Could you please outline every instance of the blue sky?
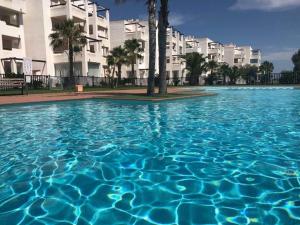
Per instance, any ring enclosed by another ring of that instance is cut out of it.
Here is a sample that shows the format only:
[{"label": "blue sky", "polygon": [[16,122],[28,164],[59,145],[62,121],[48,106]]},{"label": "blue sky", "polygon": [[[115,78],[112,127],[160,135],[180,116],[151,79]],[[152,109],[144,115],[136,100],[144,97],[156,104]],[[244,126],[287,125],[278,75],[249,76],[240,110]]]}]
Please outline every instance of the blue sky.
[{"label": "blue sky", "polygon": [[[169,0],[170,4],[170,23],[187,35],[194,35],[200,37],[209,37],[216,41],[224,43],[235,43],[238,45],[250,45],[263,51],[263,60],[269,60],[274,63],[276,72],[286,69],[292,69],[291,57],[300,47],[300,28],[299,24],[300,18],[300,0]],[[116,5],[113,0],[101,0],[101,4],[111,9],[111,20],[138,18],[145,18],[147,14],[145,0],[128,0],[128,2],[120,5]]]}]

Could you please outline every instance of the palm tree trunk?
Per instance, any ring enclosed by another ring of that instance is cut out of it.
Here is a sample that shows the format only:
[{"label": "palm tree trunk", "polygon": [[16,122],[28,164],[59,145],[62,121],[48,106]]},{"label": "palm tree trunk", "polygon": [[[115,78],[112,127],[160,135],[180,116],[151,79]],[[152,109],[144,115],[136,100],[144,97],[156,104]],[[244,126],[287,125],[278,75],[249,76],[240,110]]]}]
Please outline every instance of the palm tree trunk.
[{"label": "palm tree trunk", "polygon": [[117,74],[118,78],[118,83],[117,81],[119,87],[121,80],[121,71],[122,67],[121,69],[122,65],[120,64],[117,65],[118,69],[118,76]]},{"label": "palm tree trunk", "polygon": [[114,87],[114,78],[115,70],[115,66],[113,66],[112,77],[111,75],[110,85],[113,90]]},{"label": "palm tree trunk", "polygon": [[155,63],[156,57],[156,0],[148,0],[148,12],[149,16],[148,20],[149,28],[149,69],[148,80],[147,95],[150,96],[154,95],[155,90],[154,87],[155,73],[156,61]]},{"label": "palm tree trunk", "polygon": [[74,88],[75,84],[74,69],[74,52],[73,45],[72,41],[69,40],[69,77],[68,81],[67,88],[70,89]]},{"label": "palm tree trunk", "polygon": [[131,65],[131,75],[132,83],[134,86],[136,82],[135,81],[135,70],[134,65],[135,67],[135,62],[132,62]]},{"label": "palm tree trunk", "polygon": [[168,13],[169,15],[168,8],[168,0],[161,0],[161,6],[159,14],[159,24],[158,29],[159,29],[158,33],[159,39],[159,73],[160,71],[159,79],[159,95],[163,95],[167,94],[167,90],[166,69],[166,54],[167,34],[167,29],[169,24],[168,21]]}]

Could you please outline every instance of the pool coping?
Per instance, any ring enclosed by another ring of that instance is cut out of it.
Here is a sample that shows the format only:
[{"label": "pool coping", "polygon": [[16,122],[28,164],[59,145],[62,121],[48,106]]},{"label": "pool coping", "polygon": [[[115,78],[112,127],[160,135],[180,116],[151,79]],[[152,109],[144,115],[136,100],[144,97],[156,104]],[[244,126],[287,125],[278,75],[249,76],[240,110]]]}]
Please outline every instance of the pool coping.
[{"label": "pool coping", "polygon": [[7,100],[5,97],[0,98],[0,107],[3,106],[26,104],[40,103],[55,102],[71,101],[86,100],[96,99],[103,100],[116,100],[125,101],[148,102],[159,102],[179,100],[186,99],[201,97],[215,96],[217,93],[205,92],[201,91],[196,93],[194,93],[183,91],[176,91],[171,94],[178,94],[178,96],[166,97],[154,97],[140,96],[134,97],[135,93],[121,93],[101,92],[71,93],[49,94],[41,94],[17,96],[6,96]]}]

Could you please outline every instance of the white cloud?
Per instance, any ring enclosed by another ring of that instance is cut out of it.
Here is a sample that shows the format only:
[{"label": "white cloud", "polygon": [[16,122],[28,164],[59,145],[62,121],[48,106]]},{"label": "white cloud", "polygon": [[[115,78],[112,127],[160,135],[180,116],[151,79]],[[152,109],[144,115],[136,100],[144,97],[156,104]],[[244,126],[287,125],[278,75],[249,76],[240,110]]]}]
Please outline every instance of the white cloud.
[{"label": "white cloud", "polygon": [[[192,18],[188,16],[186,16],[176,13],[170,13],[169,18],[169,24],[172,26],[179,26],[184,24],[191,20],[192,20]],[[146,20],[148,19],[148,15],[146,14],[142,14],[137,17],[140,17],[138,18],[142,20]]]},{"label": "white cloud", "polygon": [[171,13],[169,17],[169,22],[171,26],[177,26],[185,24],[189,19],[189,18],[180,14],[175,13]]},{"label": "white cloud", "polygon": [[282,10],[291,8],[296,7],[300,7],[300,0],[237,0],[237,1],[231,8],[231,9],[242,10],[258,10],[269,11]]}]

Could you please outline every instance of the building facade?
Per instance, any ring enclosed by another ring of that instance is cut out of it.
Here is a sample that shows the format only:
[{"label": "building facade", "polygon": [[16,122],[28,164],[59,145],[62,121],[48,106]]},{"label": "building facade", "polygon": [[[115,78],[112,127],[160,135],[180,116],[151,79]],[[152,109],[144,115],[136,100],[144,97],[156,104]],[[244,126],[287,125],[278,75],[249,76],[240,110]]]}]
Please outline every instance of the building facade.
[{"label": "building facade", "polygon": [[[112,48],[116,47],[123,46],[126,40],[135,39],[139,40],[144,51],[142,55],[142,59],[138,60],[137,64],[135,66],[135,77],[143,79],[148,78],[149,64],[149,32],[148,21],[142,21],[134,19],[130,20],[111,21],[110,24],[111,35],[110,39]],[[185,55],[185,42],[184,35],[170,26],[167,31],[167,51],[166,55],[167,67],[166,65],[167,77],[170,79],[177,77],[178,78],[184,76],[185,72],[185,62],[182,57],[182,55]],[[156,61],[156,74],[159,74],[159,66],[158,62],[159,58],[158,37],[158,34],[157,32]],[[131,72],[131,67],[124,65],[122,68],[122,77],[128,77]]]},{"label": "building facade", "polygon": [[167,30],[167,45],[166,60],[167,64],[166,66],[167,78],[171,80],[171,84],[173,79],[179,79],[185,77],[186,73],[186,65],[185,61],[182,56],[186,55],[186,46],[185,39],[184,35],[173,27],[169,27]]},{"label": "building facade", "polygon": [[207,61],[212,61],[212,60],[217,62],[220,63],[224,62],[224,48],[223,44],[214,41],[208,38],[198,38],[199,45],[202,51],[203,56],[207,58]]},{"label": "building facade", "polygon": [[23,59],[26,55],[25,43],[24,30],[24,13],[26,13],[26,7],[25,0],[2,0],[0,3],[0,58],[1,62],[0,67],[0,74],[7,73],[23,73]]},{"label": "building facade", "polygon": [[[67,76],[68,72],[68,56],[66,53],[67,49],[51,49],[49,35],[55,30],[55,25],[61,23],[67,19],[73,19],[77,25],[81,26],[87,40],[87,45],[79,52],[74,55],[74,74],[77,76],[102,76],[105,74],[106,62],[105,56],[108,54],[110,46],[109,37],[109,11],[93,2],[88,0],[80,0],[76,1],[68,0],[26,0],[27,6],[27,13],[24,17],[25,25],[25,29],[26,49],[28,57],[41,59],[46,61],[45,67],[41,68],[39,65],[33,66],[33,73],[48,74],[58,76]],[[31,43],[35,43],[34,47]]]},{"label": "building facade", "polygon": [[[87,40],[87,45],[83,47],[81,51],[75,54],[74,59],[74,74],[77,76],[104,76],[107,68],[106,59],[110,49],[109,32],[109,10],[90,0],[12,0],[0,1],[0,29],[1,40],[0,45],[3,50],[0,54],[2,67],[0,72],[9,72],[22,73],[22,62],[24,57],[32,59],[33,74],[45,74],[53,76],[68,76],[69,72],[67,49],[53,49],[50,45],[49,35],[54,32],[56,25],[68,19],[73,19],[76,25],[81,27]],[[11,69],[8,68],[10,63]]]},{"label": "building facade", "polygon": [[192,53],[196,52],[197,53],[202,54],[202,49],[199,41],[198,40],[198,39],[193,36],[188,36],[186,37],[185,38],[185,43],[186,53]]},{"label": "building facade", "polygon": [[228,64],[230,66],[235,66],[239,67],[247,65],[251,65],[259,67],[261,64],[261,51],[256,49],[254,49],[250,46],[245,46],[239,47],[233,44],[229,44],[224,46],[225,51],[224,58],[224,62]]},{"label": "building facade", "polygon": [[[149,42],[147,24],[143,21],[133,19],[129,20],[110,21],[110,31],[111,31],[110,35],[111,47],[112,49],[116,47],[123,46],[126,40],[137,39],[140,43],[140,45],[143,50],[141,59],[138,60],[134,66],[134,77],[138,78],[143,79],[148,77],[149,59]],[[131,65],[123,65],[121,75],[123,78],[130,77],[131,73]]]}]

